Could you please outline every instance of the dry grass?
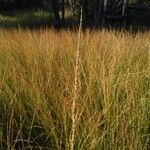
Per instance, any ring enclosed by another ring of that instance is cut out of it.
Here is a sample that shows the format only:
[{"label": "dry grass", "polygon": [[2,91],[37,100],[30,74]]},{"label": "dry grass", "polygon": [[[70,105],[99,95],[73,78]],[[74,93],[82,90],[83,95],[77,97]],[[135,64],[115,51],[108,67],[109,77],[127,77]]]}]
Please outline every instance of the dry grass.
[{"label": "dry grass", "polygon": [[[70,136],[72,129],[72,120],[71,111],[74,92],[74,72],[76,57],[77,33],[72,31],[63,31],[58,33],[51,30],[33,31],[32,30],[0,30],[0,114],[3,119],[3,124],[2,128],[3,136],[1,146],[5,149],[13,150],[18,149],[50,149],[55,150],[70,149]],[[107,31],[86,31],[81,38],[80,57],[79,63],[80,67],[78,79],[78,97],[76,100],[76,106],[75,111],[76,113],[74,145],[73,146],[75,150],[104,150],[132,149],[146,150],[149,148],[150,136],[150,62],[150,46],[149,48],[150,37],[150,33],[138,33],[134,35],[125,32]]]}]

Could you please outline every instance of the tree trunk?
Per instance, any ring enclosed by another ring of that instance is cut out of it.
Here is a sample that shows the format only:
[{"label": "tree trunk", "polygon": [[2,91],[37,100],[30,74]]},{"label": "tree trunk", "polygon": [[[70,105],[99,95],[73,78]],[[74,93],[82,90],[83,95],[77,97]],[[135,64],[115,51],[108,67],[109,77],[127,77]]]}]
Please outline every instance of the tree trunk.
[{"label": "tree trunk", "polygon": [[62,0],[62,22],[64,25],[65,19],[65,0]]},{"label": "tree trunk", "polygon": [[89,21],[88,12],[88,0],[82,0],[82,4],[83,14],[83,26],[86,27],[87,26],[89,22],[87,21]]},{"label": "tree trunk", "polygon": [[104,0],[104,8],[103,12],[104,16],[103,15],[102,25],[103,27],[107,26],[107,10],[108,4],[108,0]]},{"label": "tree trunk", "polygon": [[53,12],[55,19],[56,23],[56,27],[59,28],[61,27],[61,19],[59,13],[59,5],[58,0],[52,0],[52,6]]},{"label": "tree trunk", "polygon": [[104,0],[104,13],[108,12],[107,11],[107,8],[108,0]]},{"label": "tree trunk", "polygon": [[127,14],[127,10],[128,0],[123,0],[123,5],[122,12],[122,16],[128,15]]}]

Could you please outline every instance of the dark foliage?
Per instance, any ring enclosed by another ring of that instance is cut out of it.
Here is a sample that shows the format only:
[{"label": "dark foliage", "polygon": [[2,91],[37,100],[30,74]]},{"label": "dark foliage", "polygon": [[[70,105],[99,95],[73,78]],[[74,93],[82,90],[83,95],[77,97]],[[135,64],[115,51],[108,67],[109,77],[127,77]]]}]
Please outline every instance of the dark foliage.
[{"label": "dark foliage", "polygon": [[115,28],[118,27],[128,27],[132,24],[133,25],[139,23],[145,24],[145,25],[149,27],[150,25],[150,2],[147,0],[91,0],[40,0],[0,0],[0,10],[13,10],[26,8],[31,7],[36,7],[40,6],[40,7],[44,6],[45,1],[49,6],[47,9],[52,10],[54,18],[53,25],[58,28],[59,28],[65,25],[65,9],[68,8],[71,10],[74,15],[73,18],[79,20],[81,11],[82,8],[83,12],[83,27],[89,27],[93,28],[102,27],[110,27],[114,26]]}]

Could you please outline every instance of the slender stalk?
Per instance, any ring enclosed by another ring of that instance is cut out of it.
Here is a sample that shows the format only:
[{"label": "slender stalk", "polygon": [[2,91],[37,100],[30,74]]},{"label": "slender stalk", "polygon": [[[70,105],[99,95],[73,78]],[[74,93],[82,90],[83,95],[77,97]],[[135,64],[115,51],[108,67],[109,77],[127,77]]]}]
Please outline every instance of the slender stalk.
[{"label": "slender stalk", "polygon": [[79,64],[80,48],[81,37],[82,25],[82,9],[81,7],[81,11],[80,22],[78,36],[77,46],[76,57],[75,71],[74,86],[74,94],[72,104],[71,110],[72,122],[71,134],[70,145],[70,150],[74,150],[74,141],[75,137],[76,121],[76,103],[78,99],[78,94],[79,90],[78,86],[79,82],[78,83],[79,79]]}]

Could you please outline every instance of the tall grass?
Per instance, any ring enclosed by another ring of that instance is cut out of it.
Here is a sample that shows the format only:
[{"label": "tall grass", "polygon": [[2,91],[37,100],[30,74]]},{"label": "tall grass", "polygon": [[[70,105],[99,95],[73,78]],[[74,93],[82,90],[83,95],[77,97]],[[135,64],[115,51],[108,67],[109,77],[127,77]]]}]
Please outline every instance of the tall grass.
[{"label": "tall grass", "polygon": [[[77,37],[78,33],[71,31],[64,31],[58,32],[50,30],[33,31],[32,30],[0,30],[0,116],[2,116],[2,128],[0,132],[3,133],[2,138],[2,148],[11,150],[20,149],[50,149],[54,150],[71,149],[70,138],[72,130],[72,101],[74,97],[74,71],[76,59],[76,53]],[[150,33],[137,33],[133,35],[125,32],[109,31],[101,30],[103,31],[86,31],[81,38],[80,51],[78,85],[78,97],[76,100],[75,114],[76,120],[73,147],[76,150],[103,150],[134,149],[145,150],[149,149],[150,139],[150,58],[150,46],[149,48],[150,37]]]}]

